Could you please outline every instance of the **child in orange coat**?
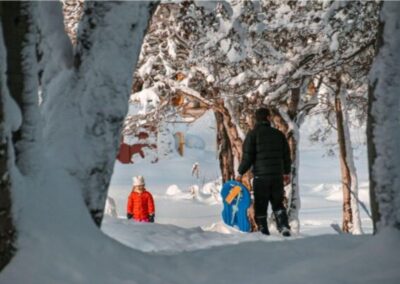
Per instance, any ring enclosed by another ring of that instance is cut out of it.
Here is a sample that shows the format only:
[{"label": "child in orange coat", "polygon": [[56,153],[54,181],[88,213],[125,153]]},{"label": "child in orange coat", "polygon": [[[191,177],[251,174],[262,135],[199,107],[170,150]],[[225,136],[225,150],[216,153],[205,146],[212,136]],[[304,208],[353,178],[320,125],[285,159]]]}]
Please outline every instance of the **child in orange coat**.
[{"label": "child in orange coat", "polygon": [[143,176],[138,176],[133,178],[133,188],[128,198],[127,209],[127,219],[133,218],[134,221],[143,222],[154,222],[155,214],[155,210],[154,201],[151,193],[146,190]]}]

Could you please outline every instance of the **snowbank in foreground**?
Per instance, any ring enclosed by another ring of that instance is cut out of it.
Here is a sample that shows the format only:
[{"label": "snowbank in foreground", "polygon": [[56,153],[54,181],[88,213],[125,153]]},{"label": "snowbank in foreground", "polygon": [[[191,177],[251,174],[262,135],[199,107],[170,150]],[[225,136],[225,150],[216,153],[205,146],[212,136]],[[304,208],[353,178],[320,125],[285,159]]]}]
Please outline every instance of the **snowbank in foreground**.
[{"label": "snowbank in foreground", "polygon": [[[58,283],[81,284],[85,283],[110,284],[144,283],[148,284],[165,283],[177,284],[224,283],[333,283],[358,283],[363,284],[374,283],[397,284],[400,278],[398,248],[400,244],[400,231],[386,231],[375,237],[369,236],[344,236],[335,235],[312,237],[301,239],[268,242],[277,238],[264,237],[263,241],[245,242],[246,236],[236,237],[236,241],[244,241],[233,245],[221,245],[235,242],[228,238],[216,237],[209,233],[201,239],[194,229],[188,230],[164,225],[144,224],[139,231],[132,230],[130,235],[126,233],[127,241],[134,243],[143,250],[158,249],[162,252],[145,253],[129,248],[101,234],[93,228],[84,229],[80,232],[72,231],[69,237],[61,238],[56,234],[52,236],[42,235],[37,231],[31,236],[25,238],[20,251],[9,266],[0,275],[0,283],[15,284],[25,283],[36,284],[49,284]],[[122,220],[118,221],[112,220],[115,226],[127,227]],[[162,249],[172,247],[179,248],[182,244],[183,248],[174,251]],[[170,244],[159,241],[164,237],[170,240]],[[200,250],[181,252],[183,250],[191,250],[197,248],[205,248]],[[220,247],[213,247],[213,241],[218,243]]]},{"label": "snowbank in foreground", "polygon": [[229,244],[236,244],[241,242],[256,241],[260,240],[263,241],[282,240],[283,237],[277,236],[264,237],[261,233],[247,234],[241,232],[231,227],[227,226],[222,223],[216,223],[209,226],[191,228],[187,229],[172,225],[137,223],[124,219],[117,219],[110,217],[106,217],[103,224],[102,229],[106,234],[118,240],[122,243],[130,247],[146,252],[163,252],[174,253],[184,251],[189,251],[208,248],[216,246],[221,246]]}]

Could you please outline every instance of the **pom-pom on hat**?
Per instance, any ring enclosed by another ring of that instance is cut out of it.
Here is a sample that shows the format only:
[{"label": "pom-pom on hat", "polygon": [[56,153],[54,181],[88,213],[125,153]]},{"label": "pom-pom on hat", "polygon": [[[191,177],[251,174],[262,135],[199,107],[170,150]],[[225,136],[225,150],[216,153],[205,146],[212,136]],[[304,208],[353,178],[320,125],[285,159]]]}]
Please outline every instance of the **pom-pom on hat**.
[{"label": "pom-pom on hat", "polygon": [[143,185],[145,184],[144,179],[144,177],[142,176],[136,176],[134,177],[133,178],[133,186],[138,186]]}]

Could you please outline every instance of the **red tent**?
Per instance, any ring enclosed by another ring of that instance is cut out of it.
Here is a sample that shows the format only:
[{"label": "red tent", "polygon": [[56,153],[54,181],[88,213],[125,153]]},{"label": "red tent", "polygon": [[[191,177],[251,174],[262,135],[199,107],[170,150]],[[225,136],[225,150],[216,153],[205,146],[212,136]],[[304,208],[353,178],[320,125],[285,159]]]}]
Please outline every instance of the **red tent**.
[{"label": "red tent", "polygon": [[139,144],[129,145],[122,142],[120,145],[119,154],[118,152],[117,158],[121,163],[126,164],[133,163],[132,158],[133,155],[138,153],[142,158],[146,157],[142,149],[142,148],[147,147],[152,148],[156,148],[156,144]]},{"label": "red tent", "polygon": [[133,163],[133,161],[131,160],[133,153],[131,152],[130,145],[124,144],[126,143],[121,143],[120,146],[119,152],[117,156],[117,158],[120,162],[124,164]]}]

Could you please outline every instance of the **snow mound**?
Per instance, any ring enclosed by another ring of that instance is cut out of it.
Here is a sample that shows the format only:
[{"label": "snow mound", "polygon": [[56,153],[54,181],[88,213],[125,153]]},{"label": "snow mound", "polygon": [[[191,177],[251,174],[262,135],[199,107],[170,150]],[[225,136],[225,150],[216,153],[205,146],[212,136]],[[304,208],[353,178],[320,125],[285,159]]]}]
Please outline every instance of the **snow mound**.
[{"label": "snow mound", "polygon": [[216,223],[209,226],[202,227],[182,228],[174,225],[170,225],[153,223],[136,223],[126,219],[119,219],[106,216],[103,222],[102,229],[109,236],[116,239],[125,245],[144,252],[155,252],[165,254],[177,253],[184,251],[191,251],[213,247],[245,242],[260,241],[283,241],[283,237],[276,235],[266,237],[260,233],[243,233],[232,227],[228,227],[222,223]]},{"label": "snow mound", "polygon": [[175,184],[168,187],[165,193],[165,197],[177,200],[191,200],[205,204],[212,205],[221,204],[222,200],[220,195],[220,191],[217,183],[213,182],[209,182],[201,188],[197,185],[191,185],[187,191],[183,191]]},{"label": "snow mound", "polygon": [[116,203],[114,199],[112,197],[108,196],[107,197],[105,207],[105,214],[114,217],[118,217]]},{"label": "snow mound", "polygon": [[341,201],[342,199],[342,188],[341,184],[327,184],[323,183],[325,184],[320,184],[312,188],[312,192],[324,196],[325,199],[331,201]]},{"label": "snow mound", "polygon": [[320,184],[314,187],[313,187],[312,191],[316,193],[326,194],[330,194],[339,190],[340,190],[340,184],[328,184],[322,183],[324,184]]},{"label": "snow mound", "polygon": [[168,195],[173,196],[182,194],[182,192],[180,188],[176,185],[172,185],[167,188],[166,195]]},{"label": "snow mound", "polygon": [[172,185],[167,188],[166,193],[165,193],[167,197],[174,199],[182,200],[183,199],[193,199],[193,196],[191,192],[187,191],[183,191],[176,185]]},{"label": "snow mound", "polygon": [[187,134],[185,138],[185,143],[186,147],[190,148],[199,149],[205,149],[206,144],[204,140],[200,136],[196,135]]},{"label": "snow mound", "polygon": [[201,228],[205,231],[214,232],[224,234],[233,234],[238,233],[238,234],[242,233],[242,232],[235,228],[227,225],[221,222],[217,222],[219,223],[214,223],[208,226],[204,226]]}]

